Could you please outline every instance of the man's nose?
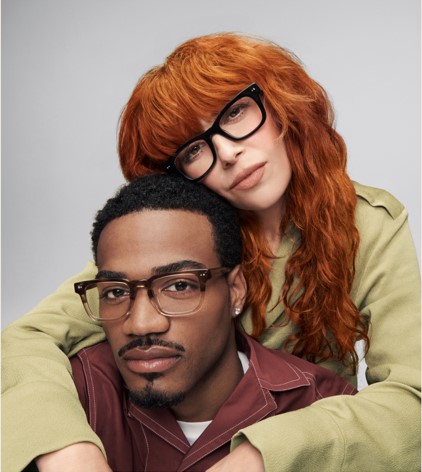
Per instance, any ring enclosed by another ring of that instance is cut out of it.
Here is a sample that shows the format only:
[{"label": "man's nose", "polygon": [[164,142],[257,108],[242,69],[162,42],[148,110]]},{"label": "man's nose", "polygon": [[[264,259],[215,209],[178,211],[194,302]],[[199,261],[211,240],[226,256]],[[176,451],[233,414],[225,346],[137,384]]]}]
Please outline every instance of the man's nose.
[{"label": "man's nose", "polygon": [[212,137],[212,141],[219,160],[224,168],[228,167],[232,165],[237,161],[241,154],[243,150],[243,145],[238,141],[233,141],[223,136],[217,134]]},{"label": "man's nose", "polygon": [[158,311],[152,303],[145,288],[138,288],[136,295],[131,307],[130,312],[124,323],[124,330],[127,335],[145,336],[149,334],[165,333],[170,328],[170,319]]}]

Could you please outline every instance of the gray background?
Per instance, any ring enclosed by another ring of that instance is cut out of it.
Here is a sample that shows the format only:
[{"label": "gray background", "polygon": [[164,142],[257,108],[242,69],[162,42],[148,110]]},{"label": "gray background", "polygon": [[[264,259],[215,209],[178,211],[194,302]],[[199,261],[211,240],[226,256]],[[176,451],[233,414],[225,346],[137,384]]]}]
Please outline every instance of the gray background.
[{"label": "gray background", "polygon": [[416,0],[241,0],[143,0],[2,0],[2,327],[36,304],[62,281],[80,270],[91,256],[89,234],[93,215],[123,181],[118,164],[116,149],[116,128],[119,115],[137,80],[146,70],[160,62],[182,41],[201,34],[227,30],[251,33],[269,38],[294,51],[304,63],[309,73],[325,87],[333,101],[337,116],[337,127],[349,146],[349,175],[362,183],[387,189],[406,205],[410,213],[410,222],[418,251],[420,247],[420,2]]}]

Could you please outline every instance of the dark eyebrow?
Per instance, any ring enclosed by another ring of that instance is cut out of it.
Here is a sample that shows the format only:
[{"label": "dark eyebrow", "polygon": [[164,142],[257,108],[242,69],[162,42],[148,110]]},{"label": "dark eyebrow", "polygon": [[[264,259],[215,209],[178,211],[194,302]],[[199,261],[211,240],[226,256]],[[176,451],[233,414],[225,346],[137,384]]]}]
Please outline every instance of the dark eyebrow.
[{"label": "dark eyebrow", "polygon": [[192,269],[203,269],[207,267],[205,265],[196,261],[186,260],[174,262],[163,266],[157,266],[152,269],[153,274],[158,275],[174,272],[182,271]]},{"label": "dark eyebrow", "polygon": [[102,270],[98,272],[95,278],[98,279],[104,279],[102,278],[111,279],[125,279],[127,278],[125,274],[121,272],[117,272],[105,270]]},{"label": "dark eyebrow", "polygon": [[[183,271],[191,269],[203,269],[207,268],[205,265],[196,261],[186,260],[174,262],[161,266],[156,266],[152,268],[152,275],[164,275],[169,273]],[[125,273],[106,270],[100,270],[97,274],[95,278],[98,279],[128,279]]]}]

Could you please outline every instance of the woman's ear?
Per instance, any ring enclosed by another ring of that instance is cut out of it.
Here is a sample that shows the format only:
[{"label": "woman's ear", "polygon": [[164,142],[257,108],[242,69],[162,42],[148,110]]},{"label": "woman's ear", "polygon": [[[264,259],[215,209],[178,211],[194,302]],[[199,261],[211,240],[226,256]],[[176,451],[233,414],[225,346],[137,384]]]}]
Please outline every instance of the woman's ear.
[{"label": "woman's ear", "polygon": [[240,265],[236,265],[229,274],[227,278],[229,286],[230,297],[231,311],[232,317],[237,317],[242,312],[245,301],[247,290],[247,284]]}]

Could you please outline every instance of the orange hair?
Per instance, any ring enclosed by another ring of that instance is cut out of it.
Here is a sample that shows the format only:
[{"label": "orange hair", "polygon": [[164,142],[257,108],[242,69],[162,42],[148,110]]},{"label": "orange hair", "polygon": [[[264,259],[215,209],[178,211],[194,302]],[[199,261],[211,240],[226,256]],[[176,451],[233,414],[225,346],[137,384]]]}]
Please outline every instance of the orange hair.
[{"label": "orange hair", "polygon": [[[290,319],[297,329],[287,341],[293,353],[315,362],[331,357],[356,366],[358,361],[354,346],[357,339],[363,339],[368,347],[367,327],[350,297],[350,292],[355,272],[354,264],[359,242],[359,234],[354,221],[356,194],[346,170],[346,148],[343,140],[334,128],[334,115],[328,98],[322,87],[308,76],[297,58],[291,53],[271,42],[229,33],[224,33],[195,38],[179,46],[162,64],[146,73],[137,84],[121,116],[119,135],[119,153],[122,170],[128,181],[147,173],[164,172],[164,164],[168,156],[191,137],[202,132],[201,120],[209,121],[238,92],[253,82],[258,83],[264,93],[265,103],[280,127],[292,168],[292,178],[285,195],[285,209],[280,230],[285,231],[290,221],[300,232],[300,242],[286,264],[285,282],[280,296],[285,306],[286,322]],[[253,336],[258,337],[265,329],[265,311],[271,295],[270,273],[272,256],[256,218],[249,212],[241,212],[244,249],[243,267],[249,288],[247,302],[252,308]]]}]

